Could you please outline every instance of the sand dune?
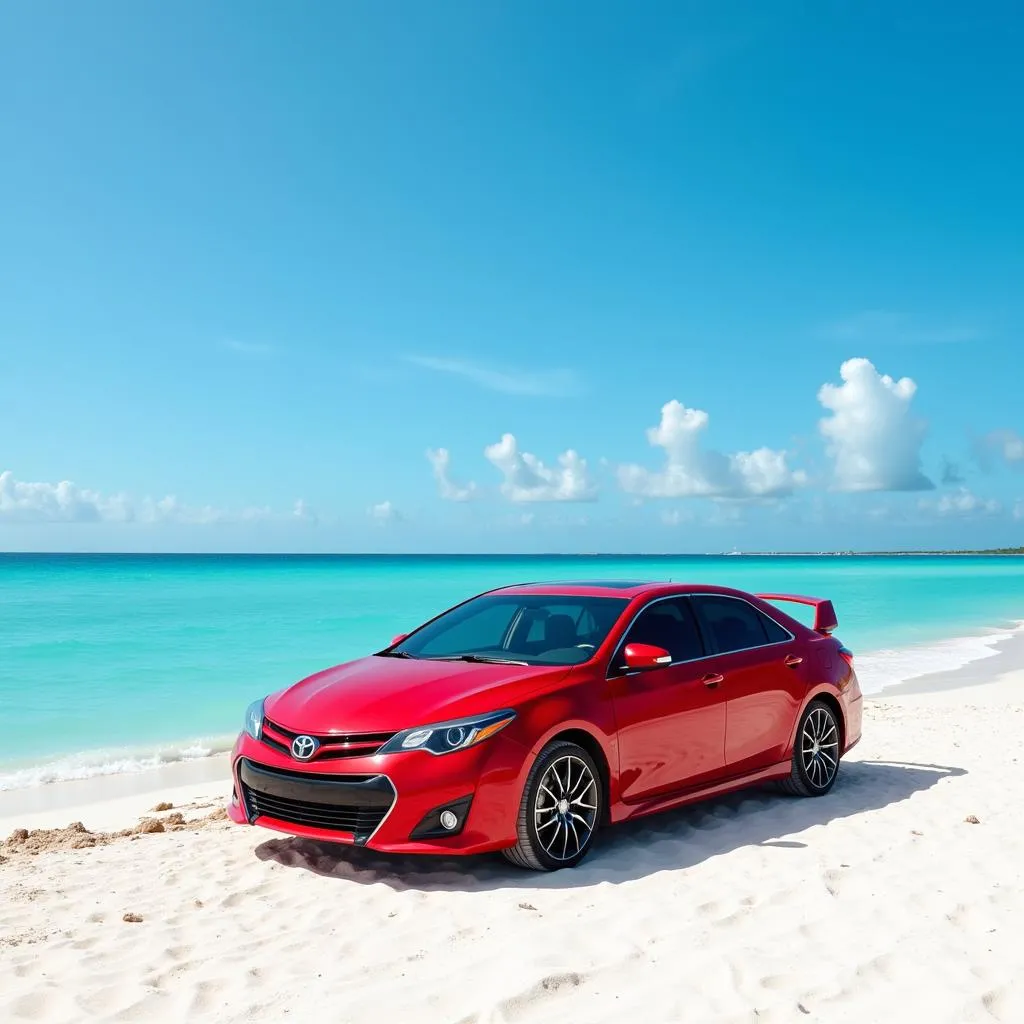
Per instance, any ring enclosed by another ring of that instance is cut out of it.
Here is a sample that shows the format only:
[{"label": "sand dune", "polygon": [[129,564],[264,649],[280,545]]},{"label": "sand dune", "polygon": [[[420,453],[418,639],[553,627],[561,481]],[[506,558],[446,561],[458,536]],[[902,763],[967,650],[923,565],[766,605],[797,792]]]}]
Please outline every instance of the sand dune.
[{"label": "sand dune", "polygon": [[[195,785],[170,811],[152,812],[153,797],[137,797],[136,815],[163,818],[178,812],[188,824],[162,832],[118,836],[90,848],[28,854],[7,843],[0,868],[0,1019],[48,1021],[412,1021],[435,1022],[638,1021],[749,1022],[1024,1021],[1024,835],[1019,826],[1024,783],[1024,673],[984,686],[870,703],[864,736],[831,796],[820,800],[793,800],[754,791],[606,831],[591,857],[575,870],[543,876],[516,871],[500,859],[399,859],[236,827],[210,817],[212,787]],[[93,829],[104,808],[81,808],[72,816]]]}]

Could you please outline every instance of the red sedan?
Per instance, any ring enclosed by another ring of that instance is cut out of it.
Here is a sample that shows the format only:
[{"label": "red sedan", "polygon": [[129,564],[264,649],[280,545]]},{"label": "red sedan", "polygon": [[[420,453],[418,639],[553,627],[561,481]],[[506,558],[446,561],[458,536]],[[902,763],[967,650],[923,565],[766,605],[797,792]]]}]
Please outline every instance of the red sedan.
[{"label": "red sedan", "polygon": [[[544,871],[576,865],[591,846],[598,827],[772,780],[794,796],[822,796],[835,784],[841,757],[861,738],[862,698],[850,652],[831,635],[837,624],[831,601],[785,595],[756,595],[716,586],[593,581],[516,585],[472,597],[369,656],[319,672],[250,706],[232,756],[234,787],[228,811],[235,822],[395,853],[474,854],[500,850],[516,865]],[[813,605],[814,625],[810,629],[776,607],[777,600]]]}]

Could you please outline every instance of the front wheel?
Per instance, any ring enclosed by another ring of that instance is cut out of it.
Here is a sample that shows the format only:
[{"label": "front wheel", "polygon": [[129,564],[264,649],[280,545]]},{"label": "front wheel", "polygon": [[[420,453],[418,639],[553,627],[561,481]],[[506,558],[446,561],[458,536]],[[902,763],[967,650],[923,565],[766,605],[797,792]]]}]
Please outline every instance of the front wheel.
[{"label": "front wheel", "polygon": [[838,773],[840,756],[840,725],[835,711],[825,702],[815,699],[807,707],[801,719],[794,745],[790,778],[780,781],[780,788],[789,795],[804,796],[821,796],[829,792],[834,784]]},{"label": "front wheel", "polygon": [[518,866],[534,870],[550,871],[573,866],[581,861],[590,849],[600,818],[604,797],[600,773],[592,757],[585,749],[571,742],[554,740],[541,751],[528,774],[517,819],[518,840],[515,846],[502,852],[507,859]]}]

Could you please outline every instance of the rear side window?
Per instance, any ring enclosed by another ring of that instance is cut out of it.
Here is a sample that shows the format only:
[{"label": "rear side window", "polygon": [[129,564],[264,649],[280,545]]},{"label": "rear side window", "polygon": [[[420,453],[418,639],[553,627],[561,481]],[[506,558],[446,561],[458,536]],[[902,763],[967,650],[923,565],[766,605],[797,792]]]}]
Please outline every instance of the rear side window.
[{"label": "rear side window", "polygon": [[754,648],[788,639],[789,635],[782,628],[745,601],[723,596],[702,596],[695,599],[703,622],[711,634],[719,653],[725,653]]},{"label": "rear side window", "polygon": [[780,625],[768,616],[758,612],[764,626],[767,635],[768,643],[778,643],[785,642],[791,639],[791,634]]},{"label": "rear side window", "polygon": [[658,600],[642,611],[630,629],[625,639],[626,643],[643,643],[660,647],[668,651],[674,662],[686,661],[702,657],[705,653],[693,611],[687,599]]}]

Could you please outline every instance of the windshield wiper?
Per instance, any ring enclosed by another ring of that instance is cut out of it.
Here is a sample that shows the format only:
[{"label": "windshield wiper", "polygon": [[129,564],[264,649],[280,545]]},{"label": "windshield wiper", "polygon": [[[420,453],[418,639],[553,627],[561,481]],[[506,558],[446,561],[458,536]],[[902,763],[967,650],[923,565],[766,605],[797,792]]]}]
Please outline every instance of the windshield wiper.
[{"label": "windshield wiper", "polygon": [[383,651],[378,652],[378,656],[398,658],[411,659],[416,657],[406,651]]},{"label": "windshield wiper", "polygon": [[500,664],[522,666],[528,666],[528,662],[519,660],[489,657],[473,654],[458,654],[460,655],[441,656],[427,659],[425,660],[446,661],[460,661],[472,663],[489,664]]}]

